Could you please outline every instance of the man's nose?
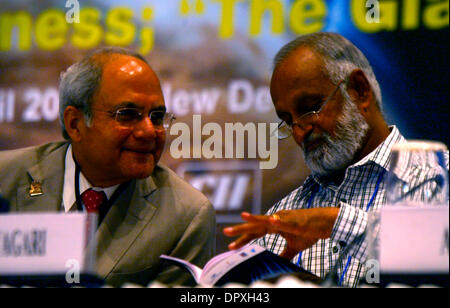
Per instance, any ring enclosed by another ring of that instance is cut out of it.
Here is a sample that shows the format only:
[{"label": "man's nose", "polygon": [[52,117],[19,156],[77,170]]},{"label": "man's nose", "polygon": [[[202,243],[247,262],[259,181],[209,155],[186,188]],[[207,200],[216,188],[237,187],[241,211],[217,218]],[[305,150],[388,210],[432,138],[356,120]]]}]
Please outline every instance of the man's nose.
[{"label": "man's nose", "polygon": [[293,134],[294,139],[299,146],[301,146],[304,140],[309,134],[313,129],[313,125],[310,124],[303,127],[301,127],[298,125],[294,125],[292,126]]},{"label": "man's nose", "polygon": [[142,120],[137,123],[134,130],[134,134],[136,138],[145,139],[152,139],[156,138],[157,129],[156,128],[149,117],[144,117]]}]

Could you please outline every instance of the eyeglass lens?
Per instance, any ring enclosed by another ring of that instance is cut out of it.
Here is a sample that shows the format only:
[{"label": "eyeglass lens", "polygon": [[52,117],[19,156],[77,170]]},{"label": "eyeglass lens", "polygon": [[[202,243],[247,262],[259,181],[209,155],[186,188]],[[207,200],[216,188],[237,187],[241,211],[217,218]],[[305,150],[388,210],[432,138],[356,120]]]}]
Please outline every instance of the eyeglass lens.
[{"label": "eyeglass lens", "polygon": [[[133,108],[125,108],[115,111],[115,119],[120,123],[127,125],[133,124],[142,120],[144,114],[137,109]],[[150,112],[149,116],[151,121],[154,126],[167,128],[172,120],[172,117],[163,111],[155,110]]]}]

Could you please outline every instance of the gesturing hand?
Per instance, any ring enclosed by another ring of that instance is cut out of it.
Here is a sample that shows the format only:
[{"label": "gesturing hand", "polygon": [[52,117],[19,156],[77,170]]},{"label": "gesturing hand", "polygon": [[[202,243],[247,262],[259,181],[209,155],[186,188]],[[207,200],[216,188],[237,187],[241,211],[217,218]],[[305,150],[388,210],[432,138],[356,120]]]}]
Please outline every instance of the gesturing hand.
[{"label": "gesturing hand", "polygon": [[285,250],[279,255],[290,260],[298,253],[312,246],[320,239],[324,239],[330,237],[333,226],[339,212],[339,208],[315,208],[311,209],[283,210],[279,211],[270,216],[262,215],[254,215],[244,212],[240,216],[247,222],[245,223],[229,227],[223,230],[224,234],[228,236],[241,236],[229,245],[229,249],[238,249],[253,240],[268,234],[279,234],[286,240],[287,244]]}]

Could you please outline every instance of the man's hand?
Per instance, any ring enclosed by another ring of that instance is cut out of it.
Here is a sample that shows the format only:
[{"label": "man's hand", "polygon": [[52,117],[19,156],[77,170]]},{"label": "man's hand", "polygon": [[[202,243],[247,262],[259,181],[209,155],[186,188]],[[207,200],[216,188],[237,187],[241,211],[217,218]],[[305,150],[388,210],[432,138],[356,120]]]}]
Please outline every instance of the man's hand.
[{"label": "man's hand", "polygon": [[287,242],[287,246],[280,255],[285,258],[291,259],[299,252],[311,247],[320,239],[325,239],[330,237],[334,223],[339,213],[339,208],[330,208],[299,209],[295,210],[282,210],[270,216],[262,215],[254,215],[244,212],[240,216],[247,222],[242,224],[228,227],[223,230],[224,234],[228,236],[241,236],[229,245],[229,249],[238,249],[253,240],[268,234],[280,234]]}]

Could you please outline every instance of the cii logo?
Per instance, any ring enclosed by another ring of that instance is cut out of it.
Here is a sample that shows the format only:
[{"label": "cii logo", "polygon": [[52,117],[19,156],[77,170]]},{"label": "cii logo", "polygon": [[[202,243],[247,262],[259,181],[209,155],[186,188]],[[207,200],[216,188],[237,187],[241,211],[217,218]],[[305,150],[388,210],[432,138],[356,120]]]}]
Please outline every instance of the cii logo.
[{"label": "cii logo", "polygon": [[262,176],[258,161],[238,161],[234,160],[225,162],[214,162],[210,161],[182,163],[176,172],[193,186],[207,196],[214,206],[216,210],[217,223],[241,222],[240,213],[244,211],[255,213],[261,213],[261,200]]}]

